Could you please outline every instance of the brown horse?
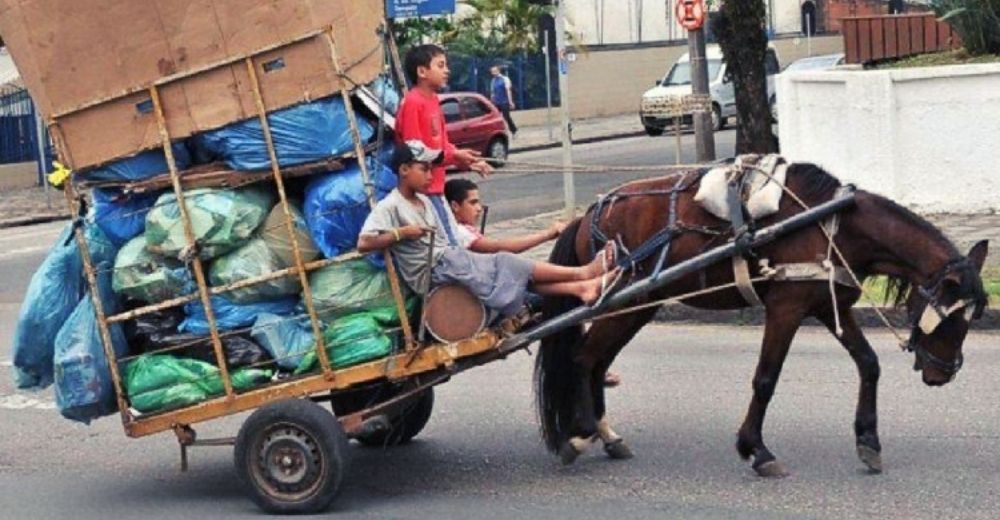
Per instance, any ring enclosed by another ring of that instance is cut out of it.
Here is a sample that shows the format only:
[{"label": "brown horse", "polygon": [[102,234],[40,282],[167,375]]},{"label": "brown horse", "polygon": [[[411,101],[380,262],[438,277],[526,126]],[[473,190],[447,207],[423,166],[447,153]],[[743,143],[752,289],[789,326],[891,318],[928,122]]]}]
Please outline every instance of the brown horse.
[{"label": "brown horse", "polygon": [[[962,366],[961,347],[972,319],[978,318],[987,302],[979,274],[988,249],[985,241],[976,244],[965,258],[937,229],[912,212],[883,197],[858,190],[853,207],[841,213],[834,241],[859,279],[878,274],[889,276],[897,304],[905,303],[912,323],[909,347],[916,355],[915,370],[921,370],[924,383],[933,386],[949,383]],[[860,386],[854,426],[858,456],[873,473],[882,469],[877,428],[876,394],[880,370],[878,358],[853,317],[852,307],[860,297],[859,288],[836,284],[834,305],[830,284],[823,281],[764,281],[753,284],[765,308],[766,322],[761,351],[753,381],[753,395],[735,447],[760,476],[782,476],[788,473],[762,440],[763,420],[795,333],[805,317],[815,317],[833,332],[858,367]],[[548,448],[568,464],[599,437],[611,458],[630,458],[631,452],[605,419],[604,375],[618,353],[654,315],[657,308],[650,308],[569,328],[543,339],[536,363],[535,384],[543,438]],[[674,234],[667,258],[667,266],[688,259],[732,238],[731,227],[692,200],[704,171],[689,171],[662,178],[625,184],[614,192],[615,202],[591,208],[585,216],[568,227],[556,244],[550,260],[563,265],[584,265],[602,245],[590,229],[595,221],[602,237],[616,237],[631,252],[671,223]],[[748,253],[771,264],[814,262],[828,257],[828,240],[818,225],[796,231]],[[813,164],[793,164],[788,167],[786,186],[810,207],[832,199],[841,182]],[[671,283],[642,301],[652,301],[734,281],[733,268],[730,262],[721,262]],[[749,305],[735,288],[687,299],[686,304],[705,309],[735,309]],[[762,227],[801,212],[803,208],[785,195],[777,213],[756,223]],[[574,299],[550,298],[543,305],[548,319],[579,305]],[[653,254],[630,273],[635,280],[653,272],[659,254]],[[756,277],[761,270],[756,260],[751,262],[751,274]],[[928,312],[939,314],[927,324],[921,319]],[[669,213],[671,192],[676,210],[672,219]]]}]

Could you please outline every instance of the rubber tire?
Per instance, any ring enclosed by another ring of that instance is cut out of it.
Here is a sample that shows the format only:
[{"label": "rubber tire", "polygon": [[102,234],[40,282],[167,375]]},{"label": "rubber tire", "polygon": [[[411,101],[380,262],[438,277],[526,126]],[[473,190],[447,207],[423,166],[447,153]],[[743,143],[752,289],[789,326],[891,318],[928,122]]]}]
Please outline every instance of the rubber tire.
[{"label": "rubber tire", "polygon": [[432,386],[424,391],[405,407],[403,412],[391,420],[391,429],[356,438],[363,446],[379,448],[400,445],[408,443],[419,434],[429,421],[432,414],[434,402],[434,390]]},{"label": "rubber tire", "polygon": [[[486,149],[486,157],[491,159],[503,161],[498,163],[491,163],[495,168],[499,168],[503,167],[505,162],[508,158],[509,154],[509,145],[505,139],[498,137],[490,141]],[[496,150],[493,149],[499,145],[502,149],[502,154],[495,154]]]},{"label": "rubber tire", "polygon": [[653,127],[644,125],[644,129],[647,135],[655,137],[656,136],[660,136],[665,132],[664,128]]},{"label": "rubber tire", "polygon": [[725,128],[726,124],[726,119],[722,117],[721,112],[721,108],[717,104],[713,103],[712,106],[713,121],[711,126],[713,131],[717,132]]},{"label": "rubber tire", "polygon": [[[251,499],[264,511],[274,514],[309,514],[322,512],[329,508],[339,491],[349,462],[348,453],[348,439],[338,420],[324,408],[313,402],[305,399],[289,399],[266,405],[256,410],[243,424],[237,437],[234,453],[234,461],[238,475],[248,489]],[[268,493],[258,485],[251,473],[251,465],[255,463],[262,435],[277,424],[289,424],[309,434],[315,442],[326,470],[314,492],[303,498],[293,501],[282,500]]]}]

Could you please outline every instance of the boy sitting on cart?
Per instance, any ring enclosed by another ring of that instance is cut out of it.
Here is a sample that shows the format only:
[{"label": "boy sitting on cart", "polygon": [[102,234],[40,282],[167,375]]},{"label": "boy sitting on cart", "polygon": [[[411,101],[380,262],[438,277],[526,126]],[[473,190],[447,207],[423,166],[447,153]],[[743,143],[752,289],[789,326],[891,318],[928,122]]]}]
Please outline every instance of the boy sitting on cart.
[{"label": "boy sitting on cart", "polygon": [[[431,183],[431,169],[433,164],[441,159],[441,151],[428,149],[418,140],[397,145],[392,162],[393,168],[399,177],[398,187],[376,205],[364,223],[357,246],[360,253],[390,249],[394,256],[402,278],[414,292],[421,294],[438,285],[454,283],[464,286],[490,309],[504,316],[512,316],[522,308],[528,287],[539,294],[574,296],[589,305],[601,296],[606,280],[613,279],[614,272],[608,273],[608,267],[614,263],[609,249],[588,265],[571,267],[530,260],[508,252],[489,254],[475,253],[464,248],[450,246],[436,213],[425,193]],[[452,227],[458,227],[452,219]],[[455,218],[447,212],[449,219]]]}]

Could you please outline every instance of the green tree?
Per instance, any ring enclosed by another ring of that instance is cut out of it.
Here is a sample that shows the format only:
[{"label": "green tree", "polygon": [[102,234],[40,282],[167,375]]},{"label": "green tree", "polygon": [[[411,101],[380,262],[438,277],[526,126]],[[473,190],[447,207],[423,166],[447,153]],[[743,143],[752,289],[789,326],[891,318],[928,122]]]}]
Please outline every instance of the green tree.
[{"label": "green tree", "polygon": [[772,120],[768,102],[764,61],[767,47],[767,38],[765,30],[765,6],[763,0],[725,0],[720,4],[719,15],[713,28],[727,65],[727,76],[733,81],[738,115],[740,122],[737,132],[736,154],[777,152],[777,140],[771,129]]}]

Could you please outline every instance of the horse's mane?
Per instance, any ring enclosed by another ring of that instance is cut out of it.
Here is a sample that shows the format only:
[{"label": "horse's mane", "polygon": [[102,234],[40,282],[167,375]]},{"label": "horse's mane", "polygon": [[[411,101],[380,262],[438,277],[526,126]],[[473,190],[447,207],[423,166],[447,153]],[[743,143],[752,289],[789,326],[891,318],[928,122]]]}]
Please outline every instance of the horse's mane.
[{"label": "horse's mane", "polygon": [[794,163],[789,165],[787,175],[800,178],[801,185],[797,184],[796,194],[800,197],[807,200],[828,200],[834,196],[835,192],[842,184],[838,179],[815,164],[807,163]]}]

